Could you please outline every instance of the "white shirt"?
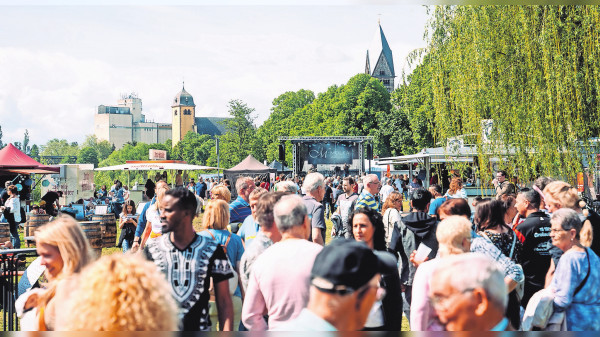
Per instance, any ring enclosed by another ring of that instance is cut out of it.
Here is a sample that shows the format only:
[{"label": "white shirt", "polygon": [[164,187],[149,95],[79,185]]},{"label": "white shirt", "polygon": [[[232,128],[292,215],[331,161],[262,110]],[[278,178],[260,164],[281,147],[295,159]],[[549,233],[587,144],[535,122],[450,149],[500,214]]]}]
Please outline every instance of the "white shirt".
[{"label": "white shirt", "polygon": [[15,222],[19,223],[21,222],[20,201],[18,197],[11,197],[6,201],[5,206],[5,207],[10,208],[10,213],[14,214],[14,218]]},{"label": "white shirt", "polygon": [[381,202],[382,204],[385,203],[386,200],[390,193],[391,194],[394,190],[394,189],[391,185],[387,185],[387,184],[383,186],[380,191],[381,198]]},{"label": "white shirt", "polygon": [[153,233],[162,233],[162,226],[160,218],[160,212],[152,206],[151,205],[146,212],[146,216],[147,222],[151,223],[152,228]]}]

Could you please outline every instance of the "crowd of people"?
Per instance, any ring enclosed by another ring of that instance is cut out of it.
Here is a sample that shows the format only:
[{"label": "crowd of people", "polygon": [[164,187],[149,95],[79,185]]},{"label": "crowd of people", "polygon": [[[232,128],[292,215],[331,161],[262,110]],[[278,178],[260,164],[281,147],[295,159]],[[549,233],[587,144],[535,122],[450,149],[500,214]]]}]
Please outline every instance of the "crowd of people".
[{"label": "crowd of people", "polygon": [[[600,330],[600,291],[600,239],[594,240],[595,233],[600,233],[600,216],[582,205],[576,189],[565,182],[541,177],[524,189],[507,180],[507,173],[499,170],[493,182],[497,192],[494,198],[477,198],[470,205],[460,176],[451,177],[447,191],[433,180],[425,190],[417,176],[410,182],[403,176],[325,177],[317,171],[292,180],[282,176],[273,181],[242,176],[233,185],[198,178],[198,182],[178,174],[172,187],[161,176],[145,184],[150,199],[138,215],[134,201],[124,199],[119,219],[123,252],[92,261],[85,235],[72,217],[60,216],[34,233],[41,265],[46,267],[45,282],[20,297],[17,310],[21,313],[24,330],[118,330],[325,331],[348,330],[401,331],[404,316],[413,331]],[[193,221],[202,216],[200,231]]]}]

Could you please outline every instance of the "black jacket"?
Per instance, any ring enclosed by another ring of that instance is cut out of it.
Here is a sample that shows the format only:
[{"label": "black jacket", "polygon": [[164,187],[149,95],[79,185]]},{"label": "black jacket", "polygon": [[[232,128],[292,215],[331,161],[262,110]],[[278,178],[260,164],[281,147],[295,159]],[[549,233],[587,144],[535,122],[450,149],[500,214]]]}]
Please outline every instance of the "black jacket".
[{"label": "black jacket", "polygon": [[431,261],[437,255],[438,243],[435,235],[437,228],[437,219],[429,216],[426,212],[410,212],[407,216],[403,217],[401,222],[394,229],[389,247],[389,251],[398,257],[402,264],[402,271],[401,280],[403,284],[411,286],[416,269],[409,260],[410,255],[422,242],[432,249],[428,256]]},{"label": "black jacket", "polygon": [[401,289],[400,279],[397,266],[397,261],[392,254],[384,251],[374,251],[384,265],[384,271],[381,276],[381,286],[386,290],[386,294],[382,301],[382,308],[384,319],[384,325],[382,328],[383,331],[400,331],[402,322],[403,304]]}]

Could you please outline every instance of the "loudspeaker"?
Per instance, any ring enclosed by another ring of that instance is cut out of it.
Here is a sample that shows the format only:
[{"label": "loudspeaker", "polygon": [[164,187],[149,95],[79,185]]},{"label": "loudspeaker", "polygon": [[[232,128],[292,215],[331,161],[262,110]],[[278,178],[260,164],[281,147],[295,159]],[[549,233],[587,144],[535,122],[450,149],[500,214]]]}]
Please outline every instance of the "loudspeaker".
[{"label": "loudspeaker", "polygon": [[372,144],[367,144],[367,160],[373,160],[373,151]]},{"label": "loudspeaker", "polygon": [[283,144],[279,144],[279,160],[280,162],[284,162],[285,160],[285,145]]}]

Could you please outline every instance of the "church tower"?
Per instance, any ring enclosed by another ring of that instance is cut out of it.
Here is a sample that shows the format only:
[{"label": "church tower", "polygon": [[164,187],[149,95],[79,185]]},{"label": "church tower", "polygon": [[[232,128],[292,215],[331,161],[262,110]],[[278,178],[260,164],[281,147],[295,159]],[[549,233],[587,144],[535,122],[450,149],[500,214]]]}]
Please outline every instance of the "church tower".
[{"label": "church tower", "polygon": [[182,90],[174,98],[172,105],[172,146],[174,147],[178,142],[184,138],[186,134],[190,131],[196,132],[195,119],[195,105],[192,96],[187,92],[183,86]]},{"label": "church tower", "polygon": [[391,93],[394,89],[394,84],[395,72],[393,62],[392,52],[383,32],[380,22],[378,22],[378,27],[373,38],[370,48],[367,50],[365,70],[365,73],[380,80],[386,89]]}]

